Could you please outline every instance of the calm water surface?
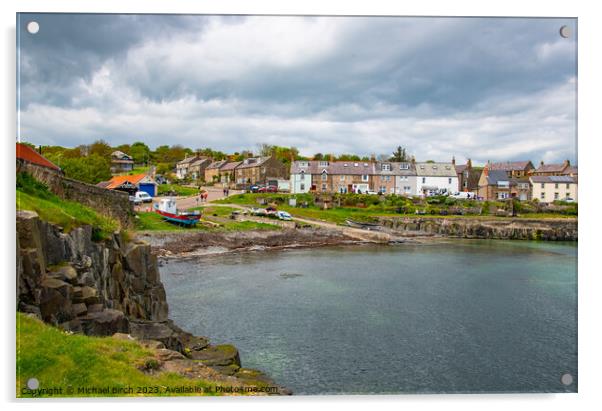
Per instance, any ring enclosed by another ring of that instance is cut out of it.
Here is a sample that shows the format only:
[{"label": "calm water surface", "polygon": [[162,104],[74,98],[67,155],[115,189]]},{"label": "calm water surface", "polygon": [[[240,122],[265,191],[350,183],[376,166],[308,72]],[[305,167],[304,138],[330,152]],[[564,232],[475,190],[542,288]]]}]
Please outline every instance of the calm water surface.
[{"label": "calm water surface", "polygon": [[[195,334],[210,336],[213,343],[232,343],[238,347],[244,366],[263,370],[280,384],[290,388],[297,394],[337,393],[489,392],[551,392],[576,391],[577,373],[577,307],[576,244],[484,240],[449,242],[425,245],[335,247],[274,252],[261,252],[188,260],[171,261],[160,270],[166,288],[171,316],[179,325]],[[562,385],[559,378],[565,373],[572,373],[575,382],[569,388]]]}]

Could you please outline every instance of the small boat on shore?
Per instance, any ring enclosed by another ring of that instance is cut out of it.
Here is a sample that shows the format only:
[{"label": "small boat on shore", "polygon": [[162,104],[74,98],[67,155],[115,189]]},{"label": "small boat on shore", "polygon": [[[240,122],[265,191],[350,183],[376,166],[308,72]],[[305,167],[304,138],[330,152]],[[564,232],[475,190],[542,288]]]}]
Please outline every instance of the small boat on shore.
[{"label": "small boat on shore", "polygon": [[362,222],[358,222],[350,219],[346,219],[345,221],[347,225],[351,227],[364,229],[369,230],[379,230],[382,228],[380,224],[376,223]]},{"label": "small boat on shore", "polygon": [[200,211],[196,210],[191,212],[181,211],[177,210],[176,200],[171,198],[162,198],[158,203],[154,204],[154,210],[166,220],[173,223],[188,226],[193,226],[197,224],[200,219],[201,215]]}]

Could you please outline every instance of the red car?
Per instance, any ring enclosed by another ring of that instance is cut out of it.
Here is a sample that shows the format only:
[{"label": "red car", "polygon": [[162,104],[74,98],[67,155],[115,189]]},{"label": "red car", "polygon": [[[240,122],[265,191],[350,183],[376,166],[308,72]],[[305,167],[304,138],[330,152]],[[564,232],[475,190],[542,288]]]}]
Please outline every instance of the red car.
[{"label": "red car", "polygon": [[278,190],[277,186],[269,185],[271,186],[267,186],[261,187],[256,191],[259,193],[276,193]]}]

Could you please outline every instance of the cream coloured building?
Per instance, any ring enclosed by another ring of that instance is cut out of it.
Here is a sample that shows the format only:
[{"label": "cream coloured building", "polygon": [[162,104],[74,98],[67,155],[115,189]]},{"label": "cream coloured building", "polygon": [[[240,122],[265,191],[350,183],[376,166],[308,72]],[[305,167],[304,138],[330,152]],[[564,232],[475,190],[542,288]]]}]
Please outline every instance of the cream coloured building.
[{"label": "cream coloured building", "polygon": [[563,201],[569,198],[577,202],[578,200],[578,181],[577,177],[565,176],[531,176],[530,180],[532,188],[532,198],[541,202],[550,203],[554,201]]}]

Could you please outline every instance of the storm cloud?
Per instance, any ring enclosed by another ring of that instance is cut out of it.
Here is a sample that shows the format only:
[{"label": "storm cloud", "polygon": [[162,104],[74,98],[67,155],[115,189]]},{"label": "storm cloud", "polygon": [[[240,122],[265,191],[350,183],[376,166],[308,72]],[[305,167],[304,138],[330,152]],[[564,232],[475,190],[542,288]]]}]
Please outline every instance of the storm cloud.
[{"label": "storm cloud", "polygon": [[[230,152],[256,148],[261,142],[298,147],[303,155],[317,153],[389,153],[400,144],[419,159],[484,161],[491,160],[576,161],[576,19],[349,17],[202,16],[150,15],[22,14],[18,17],[20,92],[20,138],[37,144],[78,145],[102,138],[115,145],[141,140],[153,147],[164,144],[180,144],[194,148],[209,147]],[[40,24],[40,31],[33,35],[26,31],[27,22],[34,20]],[[559,27],[568,25],[574,35],[567,39],[559,36]]]}]

